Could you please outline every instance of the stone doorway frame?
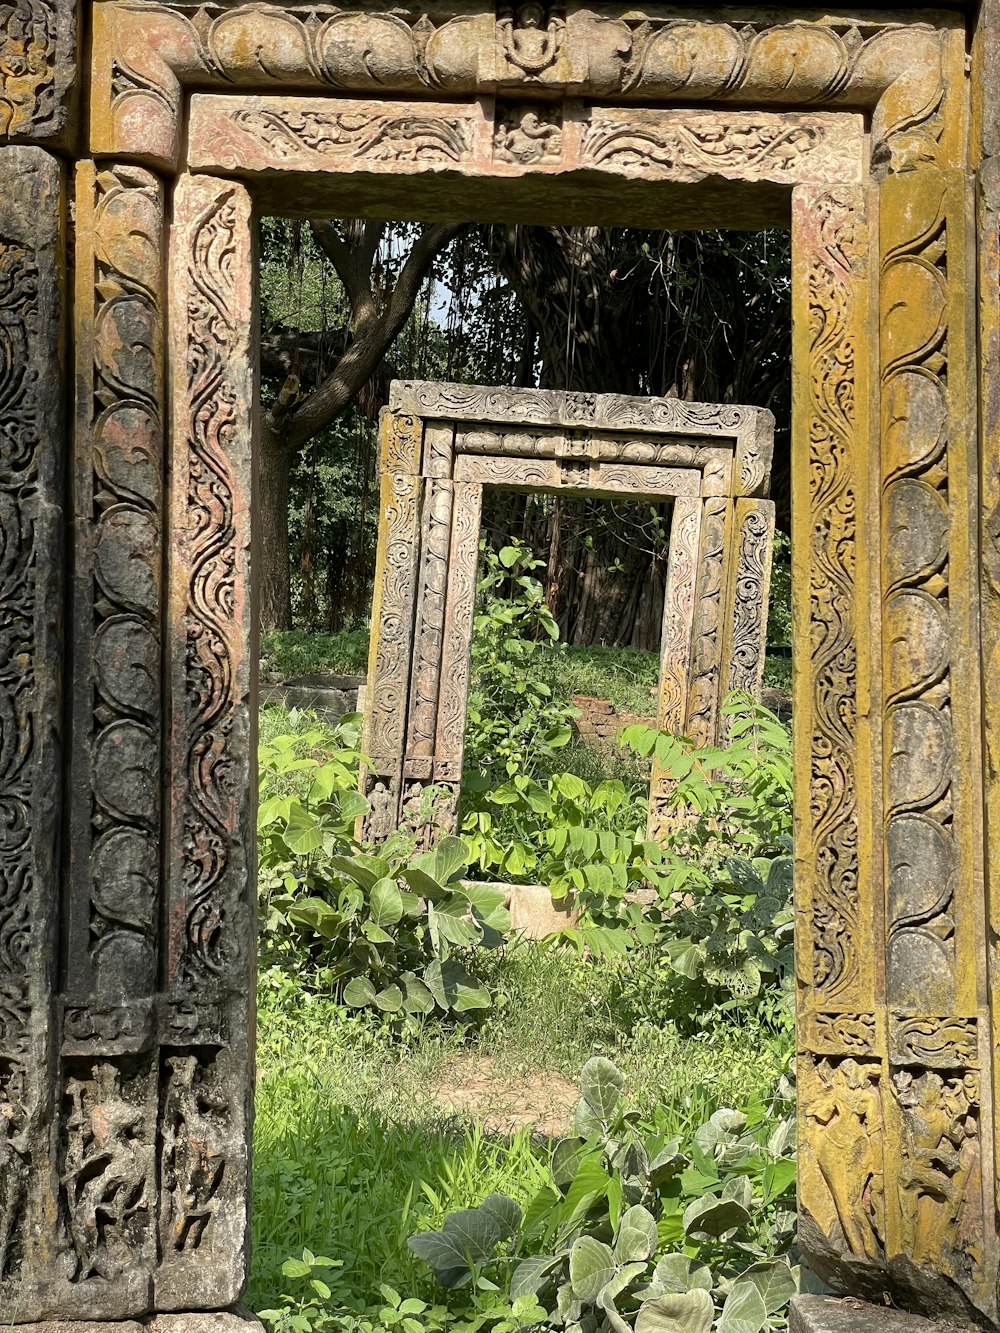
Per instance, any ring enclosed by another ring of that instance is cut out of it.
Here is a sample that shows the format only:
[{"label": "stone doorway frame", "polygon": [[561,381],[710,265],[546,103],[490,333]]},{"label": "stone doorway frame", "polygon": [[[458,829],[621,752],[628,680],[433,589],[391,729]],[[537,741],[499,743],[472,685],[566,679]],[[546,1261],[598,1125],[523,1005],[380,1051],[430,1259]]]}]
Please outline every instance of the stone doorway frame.
[{"label": "stone doorway frame", "polygon": [[[422,825],[428,797],[433,827],[456,833],[464,752],[483,489],[489,487],[535,494],[673,501],[661,636],[656,725],[706,746],[723,740],[718,705],[731,690],[759,694],[764,665],[775,505],[767,499],[773,448],[773,416],[765,408],[428,382],[393,382],[380,422],[380,522],[363,750],[371,765],[362,778],[370,809],[364,824],[366,837],[381,842],[396,828]],[[649,798],[649,837],[659,836],[670,779],[654,765]]]},{"label": "stone doorway frame", "polygon": [[[1000,667],[1000,182],[1000,18],[995,0],[934,10],[650,9],[551,7],[542,18],[465,4],[433,11],[123,0],[27,0],[0,21],[0,274],[3,280],[0,699],[3,796],[0,1063],[0,1311],[16,1323],[226,1306],[245,1282],[252,1071],[254,638],[251,589],[252,208],[338,214],[753,226],[791,222],[793,240],[796,850],[801,1242],[838,1289],[997,1320],[996,1083],[1000,704],[990,682]],[[114,1169],[131,1180],[133,1204],[109,1227],[92,1221],[101,1185],[87,1166],[98,1126],[114,1126]]]}]

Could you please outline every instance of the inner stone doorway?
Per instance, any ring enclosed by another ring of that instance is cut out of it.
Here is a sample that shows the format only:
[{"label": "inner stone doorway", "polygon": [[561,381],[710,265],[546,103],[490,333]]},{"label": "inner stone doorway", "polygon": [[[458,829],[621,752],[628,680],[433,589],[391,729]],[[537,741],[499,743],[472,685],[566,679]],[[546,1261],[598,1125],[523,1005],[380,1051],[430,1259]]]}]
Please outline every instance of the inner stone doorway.
[{"label": "inner stone doorway", "polygon": [[[424,824],[429,796],[434,827],[457,832],[483,487],[492,485],[514,490],[673,501],[657,714],[658,726],[706,746],[724,740],[719,704],[731,690],[759,693],[764,661],[775,506],[767,499],[773,444],[773,416],[762,408],[662,399],[418,382],[394,382],[380,425],[381,508],[364,749],[372,767],[365,777],[366,837],[382,841],[397,827]],[[649,832],[654,839],[669,810],[668,777],[654,765],[650,793]]]}]

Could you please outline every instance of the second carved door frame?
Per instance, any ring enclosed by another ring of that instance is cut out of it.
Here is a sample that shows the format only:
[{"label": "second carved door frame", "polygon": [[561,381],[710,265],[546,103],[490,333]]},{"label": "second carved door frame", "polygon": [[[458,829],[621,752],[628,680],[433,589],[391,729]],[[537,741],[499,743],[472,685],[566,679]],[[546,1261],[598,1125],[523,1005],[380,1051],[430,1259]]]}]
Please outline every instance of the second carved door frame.
[{"label": "second carved door frame", "polygon": [[[363,749],[371,764],[363,779],[369,806],[365,834],[378,842],[400,827],[456,831],[464,753],[483,490],[486,486],[528,492],[673,502],[661,646],[657,725],[704,746],[724,740],[719,703],[733,689],[757,694],[763,671],[774,512],[768,493],[773,445],[773,414],[762,408],[662,399],[423,382],[394,382],[380,424],[380,521]],[[654,766],[650,791],[649,836],[658,836],[669,805],[669,776]]]}]

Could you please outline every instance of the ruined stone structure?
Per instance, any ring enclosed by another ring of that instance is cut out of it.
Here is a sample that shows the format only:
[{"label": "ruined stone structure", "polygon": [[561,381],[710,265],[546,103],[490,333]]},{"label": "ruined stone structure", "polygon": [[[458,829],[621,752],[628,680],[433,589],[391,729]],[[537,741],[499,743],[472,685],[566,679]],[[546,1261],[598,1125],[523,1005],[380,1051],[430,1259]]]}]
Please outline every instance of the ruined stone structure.
[{"label": "ruined stone structure", "polygon": [[[399,826],[456,831],[464,747],[483,488],[673,502],[661,649],[658,726],[707,746],[725,739],[718,705],[732,689],[759,694],[763,669],[775,507],[767,495],[773,446],[773,417],[764,409],[658,399],[447,384],[394,382],[380,428],[381,521],[378,542],[364,751],[372,763],[363,780],[370,807],[365,833],[377,841]],[[668,776],[654,768],[650,797],[650,836],[657,837],[667,811]]]},{"label": "ruined stone structure", "polygon": [[246,1271],[253,972],[253,618],[250,588],[253,493],[253,210],[676,226],[787,224],[793,233],[797,896],[802,1240],[817,1266],[841,1289],[997,1322],[1000,863],[1000,0],[890,11],[680,6],[403,5],[172,0],[7,0],[0,8],[0,1319],[22,1323],[220,1308],[238,1299]]}]

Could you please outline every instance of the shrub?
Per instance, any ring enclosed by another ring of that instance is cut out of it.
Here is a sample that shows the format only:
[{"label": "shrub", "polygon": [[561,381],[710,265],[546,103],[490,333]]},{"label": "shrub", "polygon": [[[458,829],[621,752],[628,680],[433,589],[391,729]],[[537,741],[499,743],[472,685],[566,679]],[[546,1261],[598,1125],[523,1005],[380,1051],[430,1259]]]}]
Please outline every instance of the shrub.
[{"label": "shrub", "polygon": [[663,1134],[659,1116],[643,1122],[622,1103],[623,1076],[609,1059],[595,1056],[583,1067],[574,1138],[557,1141],[551,1152],[548,1179],[524,1212],[507,1195],[492,1194],[479,1206],[449,1215],[439,1231],[420,1231],[408,1243],[446,1288],[497,1286],[510,1303],[532,1300],[545,1310],[551,1328],[641,1333],[709,1333],[718,1315],[718,1333],[757,1333],[784,1325],[783,1312],[801,1277],[789,1258],[794,1235],[794,1123],[782,1106],[717,1111],[686,1143]]},{"label": "shrub", "polygon": [[551,768],[556,754],[570,742],[575,709],[556,699],[546,679],[545,657],[558,637],[558,627],[545,602],[542,586],[532,573],[542,565],[521,543],[513,543],[496,551],[483,544],[485,570],[478,584],[471,657],[472,671],[466,739],[466,766],[473,774],[534,774]]},{"label": "shrub", "polygon": [[355,822],[368,808],[357,787],[361,753],[357,748],[359,716],[349,715],[332,728],[319,726],[272,736],[259,748],[260,794],[258,829],[261,951],[265,961],[307,975],[312,986],[327,991],[350,1007],[371,1007],[406,1019],[440,1012],[462,1017],[489,1006],[489,993],[474,981],[461,959],[476,947],[496,948],[510,926],[501,891],[465,882],[469,851],[460,838],[443,838],[431,852],[415,855],[412,840],[399,833],[378,849],[361,846],[354,837]]}]

